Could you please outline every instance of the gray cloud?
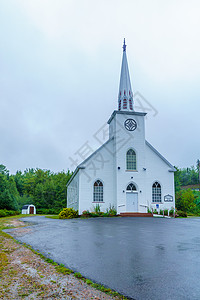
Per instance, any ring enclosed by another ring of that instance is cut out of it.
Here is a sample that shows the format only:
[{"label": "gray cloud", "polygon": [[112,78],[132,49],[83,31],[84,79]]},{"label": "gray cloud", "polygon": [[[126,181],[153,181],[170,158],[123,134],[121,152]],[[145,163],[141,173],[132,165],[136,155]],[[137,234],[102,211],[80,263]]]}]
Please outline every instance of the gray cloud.
[{"label": "gray cloud", "polygon": [[70,168],[69,156],[73,156],[76,151],[85,141],[89,140],[93,148],[98,147],[93,138],[93,134],[106,122],[113,110],[117,108],[117,99],[122,50],[122,38],[127,37],[127,52],[133,91],[140,91],[159,112],[155,118],[149,116],[146,126],[147,139],[175,165],[184,166],[194,164],[199,154],[199,142],[197,137],[200,121],[198,114],[199,102],[200,45],[199,34],[200,22],[198,14],[199,8],[199,1],[153,1],[105,1],[95,2],[91,0],[83,1],[46,0],[42,1],[2,0],[0,4],[0,36],[1,40],[0,57],[0,126],[1,145],[0,150],[1,163],[5,164],[11,172],[28,167],[39,167],[57,171]]}]

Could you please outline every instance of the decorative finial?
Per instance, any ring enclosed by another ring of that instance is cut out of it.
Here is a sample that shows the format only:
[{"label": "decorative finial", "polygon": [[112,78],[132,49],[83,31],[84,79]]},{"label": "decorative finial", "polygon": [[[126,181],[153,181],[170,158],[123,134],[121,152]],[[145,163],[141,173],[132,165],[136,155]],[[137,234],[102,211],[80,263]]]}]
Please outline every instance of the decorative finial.
[{"label": "decorative finial", "polygon": [[123,51],[127,51],[126,50],[125,38],[124,38]]}]

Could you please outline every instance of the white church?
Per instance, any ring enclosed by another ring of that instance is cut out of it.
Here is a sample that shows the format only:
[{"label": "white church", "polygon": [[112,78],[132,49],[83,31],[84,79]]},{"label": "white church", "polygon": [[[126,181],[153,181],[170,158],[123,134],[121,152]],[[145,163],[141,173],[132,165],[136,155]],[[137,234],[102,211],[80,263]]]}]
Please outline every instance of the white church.
[{"label": "white church", "polygon": [[109,139],[80,164],[76,168],[67,185],[67,206],[76,209],[80,214],[85,210],[94,211],[94,207],[99,203],[101,211],[105,211],[111,207],[115,207],[118,214],[123,213],[146,213],[150,210],[155,209],[159,210],[175,208],[174,175],[175,169],[145,138],[145,112],[136,112],[134,109],[134,104],[127,60],[125,40],[124,41],[118,100],[118,110],[114,111],[108,121],[109,129]]}]

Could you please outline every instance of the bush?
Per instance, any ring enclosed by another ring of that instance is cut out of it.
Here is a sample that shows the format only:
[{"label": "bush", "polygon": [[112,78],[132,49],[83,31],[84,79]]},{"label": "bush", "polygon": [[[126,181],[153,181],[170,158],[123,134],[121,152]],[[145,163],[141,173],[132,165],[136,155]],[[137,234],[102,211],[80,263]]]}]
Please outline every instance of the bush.
[{"label": "bush", "polygon": [[90,216],[93,217],[99,217],[103,216],[104,213],[102,211],[101,213],[100,204],[95,204],[97,205],[93,207],[93,212],[90,213]]},{"label": "bush", "polygon": [[94,212],[98,214],[99,213],[101,213],[100,206],[101,205],[97,204],[96,205],[94,208]]},{"label": "bush", "polygon": [[172,216],[174,215],[174,209],[172,209],[169,211],[169,215]]},{"label": "bush", "polygon": [[5,211],[4,210],[0,210],[0,217],[6,217],[7,215]]},{"label": "bush", "polygon": [[187,217],[187,213],[183,211],[177,211],[177,216],[180,217]]},{"label": "bush", "polygon": [[162,215],[163,215],[163,210],[161,208],[159,214]]},{"label": "bush", "polygon": [[66,219],[77,218],[78,216],[78,211],[73,209],[74,208],[64,208],[59,214],[59,219]]},{"label": "bush", "polygon": [[82,212],[82,216],[85,217],[91,217],[91,212],[90,214],[89,210],[85,210]]},{"label": "bush", "polygon": [[116,211],[115,207],[110,205],[109,207],[110,208],[105,211],[107,212],[103,212],[100,210],[100,206],[98,203],[95,207],[94,205],[94,210],[93,212],[89,212],[89,210],[86,210],[82,212],[82,217],[112,217],[117,215],[117,211]]},{"label": "bush", "polygon": [[158,212],[155,208],[153,211],[153,214],[158,214]]},{"label": "bush", "polygon": [[0,210],[0,217],[13,216],[21,214],[19,213],[21,212],[10,210],[3,209],[5,210]]},{"label": "bush", "polygon": [[37,209],[36,212],[38,214],[43,214],[48,215],[49,214],[54,215],[58,215],[60,213],[60,209],[59,208],[55,208],[43,209],[39,208],[41,209]]},{"label": "bush", "polygon": [[188,189],[186,190],[182,190],[176,193],[176,206],[179,211],[190,212],[191,212],[195,211],[196,207],[195,198],[195,196],[192,190]]},{"label": "bush", "polygon": [[109,209],[107,209],[106,213],[109,217],[116,216],[117,215],[117,211],[116,211],[115,207],[110,205]]},{"label": "bush", "polygon": [[166,208],[164,211],[164,215],[167,216],[168,216],[168,210]]},{"label": "bush", "polygon": [[91,212],[90,215],[92,217],[99,217],[100,215],[100,213]]}]

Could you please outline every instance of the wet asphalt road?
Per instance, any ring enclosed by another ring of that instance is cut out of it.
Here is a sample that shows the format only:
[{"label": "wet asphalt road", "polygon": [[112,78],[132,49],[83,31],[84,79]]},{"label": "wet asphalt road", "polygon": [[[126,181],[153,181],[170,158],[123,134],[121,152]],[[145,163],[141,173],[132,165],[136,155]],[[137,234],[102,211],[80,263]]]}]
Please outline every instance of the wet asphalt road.
[{"label": "wet asphalt road", "polygon": [[[20,241],[29,244],[35,249],[57,262],[63,264],[69,268],[79,272],[84,276],[96,282],[100,283],[134,299],[200,299],[200,218],[180,219],[138,218],[103,218],[59,220],[38,216],[23,218],[23,221],[35,222],[35,226],[31,226],[32,232],[16,237]],[[11,229],[6,231],[12,234],[13,230]]]}]

